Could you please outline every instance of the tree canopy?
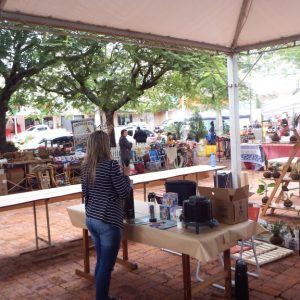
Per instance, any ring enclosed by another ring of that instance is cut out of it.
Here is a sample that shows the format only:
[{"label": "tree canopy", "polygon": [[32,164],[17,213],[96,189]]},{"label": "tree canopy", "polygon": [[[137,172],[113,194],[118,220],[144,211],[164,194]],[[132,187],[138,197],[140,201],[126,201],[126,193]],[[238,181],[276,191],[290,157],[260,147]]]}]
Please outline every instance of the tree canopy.
[{"label": "tree canopy", "polygon": [[17,31],[5,29],[1,30],[0,37],[1,46],[0,55],[0,73],[3,79],[3,84],[0,89],[0,119],[4,121],[0,125],[0,148],[5,140],[5,116],[10,104],[21,105],[28,103],[49,112],[58,111],[72,106],[86,112],[94,112],[96,107],[105,113],[106,124],[112,145],[115,143],[113,117],[114,113],[121,108],[133,108],[139,111],[157,111],[178,106],[178,99],[184,96],[187,100],[187,104],[192,106],[196,103],[200,102],[208,107],[219,108],[225,105],[227,97],[226,76],[226,59],[222,56],[213,56],[206,52],[190,51],[176,52],[164,49],[149,48],[134,44],[115,43],[74,37],[59,36],[49,33],[44,34],[34,31]]}]

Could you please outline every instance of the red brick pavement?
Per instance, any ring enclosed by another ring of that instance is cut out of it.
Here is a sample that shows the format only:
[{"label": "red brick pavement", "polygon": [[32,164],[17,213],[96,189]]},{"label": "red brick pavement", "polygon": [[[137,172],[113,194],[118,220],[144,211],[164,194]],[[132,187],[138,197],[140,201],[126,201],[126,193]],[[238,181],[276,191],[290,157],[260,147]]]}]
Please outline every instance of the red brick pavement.
[{"label": "red brick pavement", "polygon": [[[32,209],[28,208],[9,211],[0,214],[0,299],[23,299],[94,299],[95,292],[93,284],[84,279],[77,276],[73,271],[77,268],[83,268],[83,262],[81,250],[81,230],[75,228],[71,225],[65,208],[80,202],[80,199],[50,205],[50,216],[52,239],[55,245],[50,251],[46,250],[20,255],[21,252],[28,251],[34,248],[35,243],[34,238],[33,215]],[[181,260],[179,256],[162,251],[156,248],[129,242],[129,258],[138,263],[138,269],[130,272],[122,266],[116,265],[112,278],[111,289],[112,294],[120,297],[124,300],[183,299],[183,289]],[[291,256],[267,265],[262,266],[259,279],[249,277],[250,299],[291,299],[295,300],[300,299],[300,256],[296,253]],[[217,259],[202,265],[201,275],[204,279],[211,275],[221,271],[220,263]],[[294,224],[299,223],[299,219],[294,212],[276,211],[273,216],[267,216],[266,219],[282,219]],[[210,287],[194,295],[194,299],[213,299],[213,294],[221,294],[216,288]],[[40,234],[47,235],[44,207],[38,207],[38,221]],[[261,177],[261,172],[248,171],[251,191],[255,191],[257,186],[257,179]],[[192,285],[197,285],[195,277],[196,260],[191,259]],[[39,262],[34,262],[46,255],[52,255],[52,259]],[[201,184],[208,185],[212,182],[211,178],[201,181]],[[91,250],[91,266],[95,261],[95,253]],[[137,198],[142,198],[142,191],[140,190],[135,194]],[[162,186],[154,189],[162,191]],[[64,252],[63,256],[53,256]],[[253,198],[259,201],[258,195]]]}]

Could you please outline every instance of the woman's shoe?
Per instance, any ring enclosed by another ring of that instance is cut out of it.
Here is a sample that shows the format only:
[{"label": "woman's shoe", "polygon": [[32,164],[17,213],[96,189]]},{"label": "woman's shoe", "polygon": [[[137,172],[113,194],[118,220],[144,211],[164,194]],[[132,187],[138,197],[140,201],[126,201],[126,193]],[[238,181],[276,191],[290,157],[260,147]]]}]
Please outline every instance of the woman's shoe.
[{"label": "woman's shoe", "polygon": [[110,296],[109,295],[108,300],[122,300],[120,298]]}]

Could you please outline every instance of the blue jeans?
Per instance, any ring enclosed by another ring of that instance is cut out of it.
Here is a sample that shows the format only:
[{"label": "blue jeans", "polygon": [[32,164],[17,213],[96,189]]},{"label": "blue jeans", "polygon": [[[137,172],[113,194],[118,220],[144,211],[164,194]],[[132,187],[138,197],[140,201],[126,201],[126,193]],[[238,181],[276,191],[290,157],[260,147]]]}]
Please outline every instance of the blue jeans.
[{"label": "blue jeans", "polygon": [[96,255],[97,259],[95,271],[96,295],[96,300],[109,300],[108,296],[111,274],[115,264],[120,245],[121,237],[121,232],[120,228],[111,225],[89,217],[86,218],[86,224],[94,242],[96,251]]}]

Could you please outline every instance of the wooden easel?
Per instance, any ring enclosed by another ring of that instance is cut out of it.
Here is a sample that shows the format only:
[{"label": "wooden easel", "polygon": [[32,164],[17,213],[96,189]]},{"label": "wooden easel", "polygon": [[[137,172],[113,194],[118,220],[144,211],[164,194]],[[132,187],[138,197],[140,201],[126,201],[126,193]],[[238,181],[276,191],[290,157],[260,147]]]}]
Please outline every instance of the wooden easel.
[{"label": "wooden easel", "polygon": [[[271,208],[273,213],[276,208],[276,204],[275,207],[271,205],[272,202],[282,182],[286,188],[291,180],[284,179],[285,176],[289,168],[291,163],[295,156],[295,155],[300,147],[300,137],[296,130],[294,130],[294,133],[297,138],[297,140],[294,145],[291,151],[290,152],[288,160],[283,169],[279,178],[275,180],[275,187],[274,187],[270,196],[267,202],[262,208],[262,215],[263,217],[266,213],[267,209]],[[276,199],[275,204],[279,203],[283,196],[284,191],[282,189]]]}]

